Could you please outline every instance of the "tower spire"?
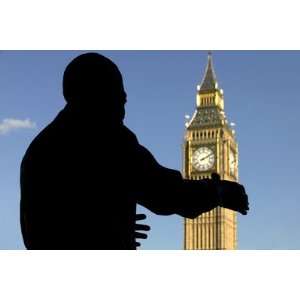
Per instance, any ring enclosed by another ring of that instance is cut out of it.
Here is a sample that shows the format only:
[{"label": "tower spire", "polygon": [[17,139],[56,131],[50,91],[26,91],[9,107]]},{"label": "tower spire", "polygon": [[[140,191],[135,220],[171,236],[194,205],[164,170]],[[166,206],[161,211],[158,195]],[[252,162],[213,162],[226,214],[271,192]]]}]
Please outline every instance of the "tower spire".
[{"label": "tower spire", "polygon": [[202,82],[201,82],[199,91],[208,91],[217,89],[218,85],[215,73],[213,66],[212,57],[212,52],[210,51],[208,51],[208,60],[204,76]]}]

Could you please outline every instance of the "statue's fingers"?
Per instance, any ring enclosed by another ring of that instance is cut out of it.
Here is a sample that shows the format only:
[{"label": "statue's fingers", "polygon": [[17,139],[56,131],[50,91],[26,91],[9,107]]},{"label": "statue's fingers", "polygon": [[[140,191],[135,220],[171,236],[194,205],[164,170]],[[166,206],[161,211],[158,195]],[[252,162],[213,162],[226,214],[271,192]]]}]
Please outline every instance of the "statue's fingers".
[{"label": "statue's fingers", "polygon": [[138,239],[147,239],[148,235],[144,233],[136,232],[135,233],[135,238]]},{"label": "statue's fingers", "polygon": [[152,228],[150,226],[142,224],[135,224],[135,230],[138,231],[148,231]]},{"label": "statue's fingers", "polygon": [[136,214],[135,219],[136,221],[145,220],[146,219],[146,215],[144,214]]}]

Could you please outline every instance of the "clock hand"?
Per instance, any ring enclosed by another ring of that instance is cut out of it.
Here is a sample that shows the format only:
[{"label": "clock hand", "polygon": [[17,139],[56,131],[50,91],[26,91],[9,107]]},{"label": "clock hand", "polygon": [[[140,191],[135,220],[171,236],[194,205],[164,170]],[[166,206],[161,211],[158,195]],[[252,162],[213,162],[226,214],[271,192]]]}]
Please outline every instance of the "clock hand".
[{"label": "clock hand", "polygon": [[199,160],[202,161],[208,158],[213,155],[213,153]]}]

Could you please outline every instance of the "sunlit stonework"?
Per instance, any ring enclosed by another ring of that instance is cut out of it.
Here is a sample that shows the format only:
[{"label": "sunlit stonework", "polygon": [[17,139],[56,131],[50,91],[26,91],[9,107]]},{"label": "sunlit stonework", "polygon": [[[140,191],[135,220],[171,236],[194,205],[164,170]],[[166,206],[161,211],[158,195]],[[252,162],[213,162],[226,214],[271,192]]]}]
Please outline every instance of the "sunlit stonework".
[{"label": "sunlit stonework", "polygon": [[[229,124],[225,115],[223,91],[219,88],[213,66],[211,52],[208,56],[208,61],[203,80],[197,88],[196,106],[196,110],[193,116],[186,124],[186,128],[183,153],[184,151],[183,172],[185,178],[197,180],[210,177],[211,173],[215,172],[219,173],[222,179],[234,181],[238,181],[238,147],[235,137],[235,133],[232,127],[234,124]],[[237,230],[236,213],[230,210],[219,207],[209,212],[204,214],[194,220],[188,219],[184,219],[184,247],[186,250],[199,249],[207,250],[228,249],[237,249]]]}]

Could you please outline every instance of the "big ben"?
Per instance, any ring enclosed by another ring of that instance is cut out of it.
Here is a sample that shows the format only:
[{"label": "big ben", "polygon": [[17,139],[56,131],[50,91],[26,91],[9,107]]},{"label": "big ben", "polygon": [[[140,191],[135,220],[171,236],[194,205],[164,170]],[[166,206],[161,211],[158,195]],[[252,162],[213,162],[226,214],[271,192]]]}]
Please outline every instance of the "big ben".
[{"label": "big ben", "polygon": [[[192,117],[186,124],[186,128],[183,149],[183,174],[186,179],[201,180],[201,179],[210,178],[211,174],[215,172],[219,174],[222,180],[238,181],[238,147],[235,136],[235,132],[232,126],[227,119],[224,108],[224,97],[223,90],[219,88],[216,75],[214,70],[211,52],[209,53],[207,64],[202,81],[197,87],[196,102],[196,109]],[[184,219],[184,249],[189,250],[203,249],[204,250],[214,250],[237,249],[237,229],[236,212],[222,207],[218,207],[210,211],[201,215],[195,219]]]}]

